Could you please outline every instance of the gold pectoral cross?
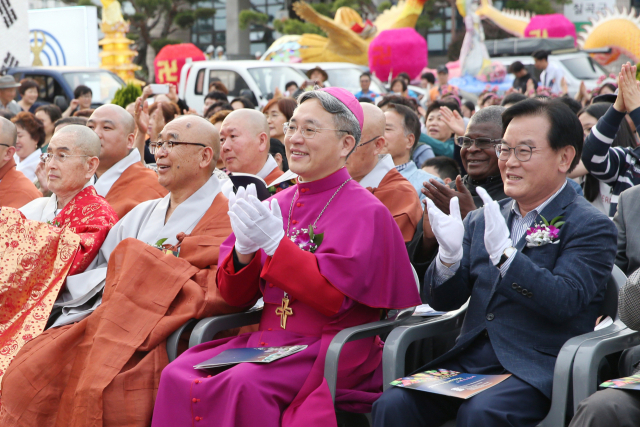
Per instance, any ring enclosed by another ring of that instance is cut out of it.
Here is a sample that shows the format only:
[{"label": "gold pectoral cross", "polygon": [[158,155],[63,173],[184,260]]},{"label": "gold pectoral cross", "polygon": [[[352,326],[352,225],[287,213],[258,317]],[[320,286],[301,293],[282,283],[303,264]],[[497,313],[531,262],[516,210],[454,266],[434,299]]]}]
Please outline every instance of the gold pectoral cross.
[{"label": "gold pectoral cross", "polygon": [[287,317],[293,315],[292,309],[288,306],[290,301],[288,295],[284,295],[286,296],[282,300],[282,306],[277,308],[275,314],[281,317],[281,321],[280,325],[282,329],[286,329],[286,325]]}]

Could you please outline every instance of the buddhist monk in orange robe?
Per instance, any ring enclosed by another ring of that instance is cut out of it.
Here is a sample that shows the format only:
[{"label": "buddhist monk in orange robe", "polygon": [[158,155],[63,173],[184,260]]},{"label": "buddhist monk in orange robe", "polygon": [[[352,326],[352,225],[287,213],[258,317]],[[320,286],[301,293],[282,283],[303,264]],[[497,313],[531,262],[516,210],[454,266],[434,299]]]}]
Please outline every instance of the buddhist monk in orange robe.
[{"label": "buddhist monk in orange robe", "polygon": [[3,377],[0,426],[63,426],[68,427],[106,426],[149,427],[161,371],[168,363],[166,338],[189,319],[236,312],[242,309],[230,306],[221,298],[216,285],[216,277],[220,244],[231,234],[227,199],[221,192],[221,184],[213,173],[220,151],[219,134],[212,124],[200,117],[188,115],[176,119],[166,125],[159,137],[163,144],[150,147],[156,154],[160,183],[170,192],[165,198],[141,203],[113,228],[102,248],[99,256],[108,258],[105,287],[101,303],[93,313],[79,322],[50,329],[24,346]]},{"label": "buddhist monk in orange robe", "polygon": [[18,208],[41,196],[42,198],[42,194],[28,178],[21,172],[16,170],[16,164],[13,158],[16,149],[15,145],[17,137],[17,131],[15,125],[7,119],[0,117],[0,207],[4,206]]},{"label": "buddhist monk in orange robe", "polygon": [[154,171],[145,167],[142,163],[139,151],[133,148],[135,129],[135,123],[133,117],[124,109],[116,105],[110,104],[97,108],[88,121],[87,126],[95,131],[101,140],[100,164],[96,175],[98,179],[93,183],[99,195],[104,196],[121,218],[139,204],[145,201],[161,198],[167,194],[167,190],[158,183],[158,176]]},{"label": "buddhist monk in orange robe", "polygon": [[[224,119],[220,131],[221,145],[222,151],[221,156],[227,170],[232,173],[242,173],[255,175],[263,179],[268,187],[284,173],[279,167],[273,156],[269,153],[270,135],[269,126],[265,117],[260,111],[248,109],[240,109],[232,112]],[[228,196],[234,187],[229,179],[223,185],[222,193]]]},{"label": "buddhist monk in orange robe", "polygon": [[406,243],[412,240],[418,223],[422,216],[422,210],[419,198],[412,184],[397,171],[390,154],[382,156],[381,152],[385,146],[385,115],[377,106],[367,103],[361,103],[364,113],[364,122],[361,142],[356,149],[347,160],[347,169],[352,177],[371,192],[388,208],[400,229]]}]

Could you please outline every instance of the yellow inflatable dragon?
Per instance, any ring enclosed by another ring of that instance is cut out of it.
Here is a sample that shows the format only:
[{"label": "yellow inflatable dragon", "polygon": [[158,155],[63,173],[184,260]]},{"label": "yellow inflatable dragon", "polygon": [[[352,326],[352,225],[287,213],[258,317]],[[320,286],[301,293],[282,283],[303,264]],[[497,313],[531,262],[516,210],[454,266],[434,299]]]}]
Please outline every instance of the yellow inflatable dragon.
[{"label": "yellow inflatable dragon", "polygon": [[[585,49],[604,48],[610,48],[614,51],[612,55],[595,55],[599,63],[606,63],[615,60],[620,53],[624,54],[635,62],[640,62],[640,18],[634,10],[628,11],[625,7],[621,12],[616,8],[612,11],[607,10],[605,14],[590,20],[591,24],[583,27],[584,32],[578,33],[578,42],[581,48]],[[484,18],[488,18],[501,28],[517,37],[524,37],[524,31],[533,15],[518,11],[500,11],[493,7],[489,0],[481,0],[481,6],[476,13]],[[459,10],[460,3],[464,4],[464,0],[457,0]],[[465,14],[461,9],[461,14]]]},{"label": "yellow inflatable dragon", "polygon": [[368,48],[370,43],[380,31],[397,28],[414,27],[421,13],[426,0],[404,0],[379,15],[372,24],[370,21],[365,22],[357,11],[348,7],[342,7],[337,10],[334,19],[322,15],[316,12],[310,5],[303,1],[294,3],[293,7],[298,16],[308,22],[318,26],[326,33],[327,37],[314,34],[304,34],[300,36],[286,36],[273,43],[272,48],[286,41],[293,41],[296,37],[300,47],[300,57],[303,62],[349,62],[368,66]]},{"label": "yellow inflatable dragon", "polygon": [[591,19],[591,24],[582,28],[586,31],[579,34],[578,44],[584,49],[589,49],[611,47],[614,51],[613,53],[615,57],[621,53],[627,56],[635,62],[640,62],[640,16],[636,16],[636,12],[632,9],[629,13],[625,7],[621,12],[615,7],[613,12],[609,11],[595,19]]}]

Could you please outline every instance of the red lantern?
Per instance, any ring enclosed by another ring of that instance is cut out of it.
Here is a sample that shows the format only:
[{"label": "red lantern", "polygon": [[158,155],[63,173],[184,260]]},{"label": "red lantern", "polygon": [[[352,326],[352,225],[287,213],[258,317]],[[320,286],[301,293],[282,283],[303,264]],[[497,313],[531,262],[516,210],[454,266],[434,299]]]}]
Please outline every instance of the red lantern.
[{"label": "red lantern", "polygon": [[155,79],[156,83],[170,83],[178,86],[180,80],[180,76],[182,68],[189,57],[192,61],[200,61],[206,59],[204,53],[194,45],[190,43],[167,45],[161,49],[154,59]]}]

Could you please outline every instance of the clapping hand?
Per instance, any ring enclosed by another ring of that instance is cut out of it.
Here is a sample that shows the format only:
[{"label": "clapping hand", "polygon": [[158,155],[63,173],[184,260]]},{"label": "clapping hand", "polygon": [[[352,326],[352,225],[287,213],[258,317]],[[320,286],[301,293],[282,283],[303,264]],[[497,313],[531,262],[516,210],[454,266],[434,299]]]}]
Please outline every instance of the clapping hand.
[{"label": "clapping hand", "polygon": [[440,109],[442,120],[456,135],[461,136],[465,134],[465,127],[464,120],[457,111],[453,111],[447,107],[441,107]]},{"label": "clapping hand", "polygon": [[637,83],[636,76],[637,67],[628,63],[623,65],[619,76],[619,93],[622,93],[624,104],[627,112],[631,112],[640,107],[640,90]]},{"label": "clapping hand", "polygon": [[247,188],[241,187],[238,189],[237,194],[231,193],[229,196],[229,212],[230,220],[233,231],[236,238],[235,247],[237,253],[246,255],[256,253],[261,247],[255,243],[242,232],[239,222],[235,216],[231,214],[231,211],[239,199],[246,200],[250,194],[255,197],[257,194],[255,184],[250,184]]},{"label": "clapping hand", "polygon": [[435,205],[430,199],[427,199],[427,209],[431,228],[438,242],[439,246],[438,255],[442,263],[449,266],[454,264],[462,259],[463,251],[464,226],[461,218],[458,198],[454,197],[450,201],[449,207],[450,215],[445,214],[439,209]]},{"label": "clapping hand", "polygon": [[248,195],[246,199],[237,199],[234,205],[229,212],[232,222],[232,227],[236,228],[245,236],[264,250],[267,255],[272,256],[275,252],[281,241],[284,237],[283,222],[282,216],[279,205],[276,199],[272,199],[270,203],[261,203],[254,195]]},{"label": "clapping hand", "polygon": [[491,198],[491,196],[481,187],[477,187],[476,191],[483,201],[484,205],[485,230],[484,235],[485,247],[493,264],[497,265],[503,253],[508,247],[512,246],[512,242],[510,238],[510,232],[507,226],[505,219],[501,213],[499,204]]},{"label": "clapping hand", "polygon": [[468,214],[470,212],[476,209],[475,203],[473,197],[469,191],[464,185],[459,174],[455,181],[456,185],[456,191],[447,185],[442,184],[434,179],[430,179],[428,183],[423,183],[422,193],[427,197],[433,201],[437,208],[441,210],[444,214],[449,214],[450,200],[455,197],[458,197],[461,214],[461,218],[464,220]]},{"label": "clapping hand", "polygon": [[149,110],[148,103],[141,97],[136,99],[134,110],[135,110],[134,117],[135,122],[139,132],[143,134],[148,134],[149,116]]}]

